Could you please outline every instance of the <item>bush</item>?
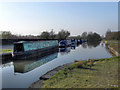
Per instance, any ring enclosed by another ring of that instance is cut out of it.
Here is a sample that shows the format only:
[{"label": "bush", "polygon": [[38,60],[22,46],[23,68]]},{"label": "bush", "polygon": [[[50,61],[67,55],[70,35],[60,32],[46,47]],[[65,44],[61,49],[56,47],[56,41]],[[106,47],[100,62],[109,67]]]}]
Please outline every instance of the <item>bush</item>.
[{"label": "bush", "polygon": [[82,68],[83,62],[81,61],[77,63],[77,68]]},{"label": "bush", "polygon": [[74,62],[80,62],[78,60],[74,60]]}]

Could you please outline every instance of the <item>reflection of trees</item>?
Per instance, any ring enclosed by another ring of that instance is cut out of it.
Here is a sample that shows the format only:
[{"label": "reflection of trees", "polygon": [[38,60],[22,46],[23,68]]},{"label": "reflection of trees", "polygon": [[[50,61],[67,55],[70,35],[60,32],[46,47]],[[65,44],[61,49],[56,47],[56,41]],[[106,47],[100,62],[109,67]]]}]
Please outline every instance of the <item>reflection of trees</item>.
[{"label": "reflection of trees", "polygon": [[87,43],[82,43],[82,47],[84,48],[87,48]]},{"label": "reflection of trees", "polygon": [[102,41],[101,46],[104,47],[104,43]]},{"label": "reflection of trees", "polygon": [[2,68],[6,67],[10,66],[9,67],[13,65],[13,62],[9,62],[11,63],[6,63],[1,65]]},{"label": "reflection of trees", "polygon": [[89,48],[96,47],[101,43],[99,41],[95,41],[93,42],[87,42]]}]

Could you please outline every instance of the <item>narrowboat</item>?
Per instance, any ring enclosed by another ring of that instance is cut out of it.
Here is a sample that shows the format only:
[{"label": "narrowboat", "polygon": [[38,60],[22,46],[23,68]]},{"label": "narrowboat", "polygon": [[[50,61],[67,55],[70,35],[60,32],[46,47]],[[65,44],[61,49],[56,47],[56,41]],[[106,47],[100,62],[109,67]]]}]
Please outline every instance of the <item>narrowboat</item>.
[{"label": "narrowboat", "polygon": [[71,45],[71,40],[61,40],[59,43],[59,47],[66,47]]},{"label": "narrowboat", "polygon": [[71,44],[76,44],[77,42],[77,40],[75,39],[71,39]]},{"label": "narrowboat", "polygon": [[51,40],[49,41],[22,41],[14,43],[14,44],[13,59],[22,59],[34,57],[42,55],[40,56],[44,56],[44,54],[50,53],[50,52],[58,49],[58,40]]},{"label": "narrowboat", "polygon": [[78,39],[77,42],[77,44],[82,44],[82,40],[80,39]]}]

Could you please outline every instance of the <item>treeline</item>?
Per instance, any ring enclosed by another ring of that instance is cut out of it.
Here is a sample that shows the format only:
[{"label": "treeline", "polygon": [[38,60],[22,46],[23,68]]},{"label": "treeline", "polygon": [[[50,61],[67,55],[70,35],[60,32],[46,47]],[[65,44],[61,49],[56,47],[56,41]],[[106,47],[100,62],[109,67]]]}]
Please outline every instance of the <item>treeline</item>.
[{"label": "treeline", "polygon": [[98,33],[94,32],[84,32],[80,35],[74,36],[70,36],[70,32],[66,30],[63,29],[61,30],[56,34],[53,30],[53,28],[50,32],[46,31],[44,31],[39,35],[36,36],[32,35],[17,35],[13,34],[9,31],[2,31],[0,34],[0,35],[2,38],[3,39],[56,39],[60,40],[65,39],[73,39],[71,38],[78,39],[82,39],[90,41],[100,41],[102,39],[100,35]]},{"label": "treeline", "polygon": [[81,39],[88,40],[86,41],[92,42],[101,41],[102,39],[102,38],[98,33],[94,32],[90,32],[86,33],[88,32],[83,32],[81,36]]},{"label": "treeline", "polygon": [[52,29],[50,32],[46,31],[44,31],[39,35],[36,36],[32,35],[17,35],[13,34],[9,31],[4,31],[0,32],[0,37],[3,39],[66,39],[69,35],[70,37],[70,32],[66,30],[62,29],[62,30],[57,33],[59,34],[56,34]]},{"label": "treeline", "polygon": [[111,32],[111,30],[108,30],[106,33],[105,39],[108,40],[120,40],[120,31],[115,32]]}]

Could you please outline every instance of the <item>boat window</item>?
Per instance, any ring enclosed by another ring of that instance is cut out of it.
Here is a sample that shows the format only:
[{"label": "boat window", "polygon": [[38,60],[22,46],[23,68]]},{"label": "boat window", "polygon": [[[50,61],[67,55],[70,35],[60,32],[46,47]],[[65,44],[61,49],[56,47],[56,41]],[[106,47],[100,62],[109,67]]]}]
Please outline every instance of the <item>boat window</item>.
[{"label": "boat window", "polygon": [[46,47],[46,44],[44,42],[43,46]]},{"label": "boat window", "polygon": [[50,46],[50,43],[48,41],[48,46]]},{"label": "boat window", "polygon": [[21,43],[17,44],[15,44],[14,47],[14,52],[19,52],[23,51],[23,44]]}]

